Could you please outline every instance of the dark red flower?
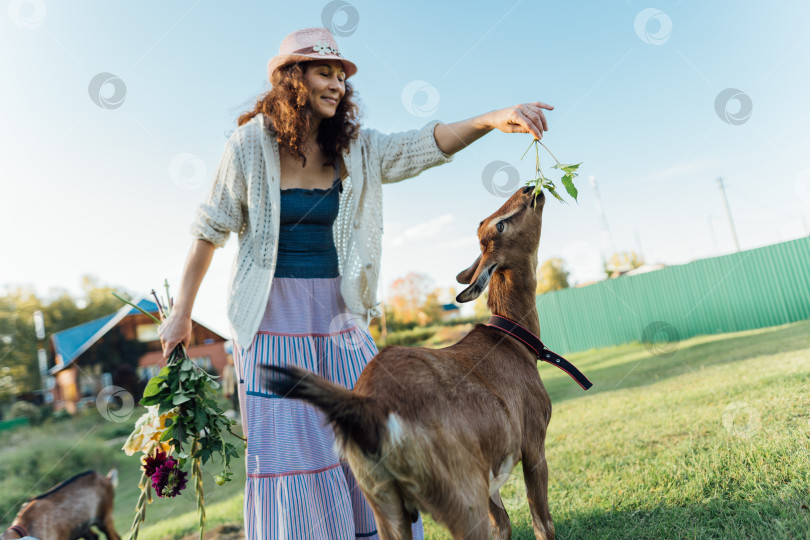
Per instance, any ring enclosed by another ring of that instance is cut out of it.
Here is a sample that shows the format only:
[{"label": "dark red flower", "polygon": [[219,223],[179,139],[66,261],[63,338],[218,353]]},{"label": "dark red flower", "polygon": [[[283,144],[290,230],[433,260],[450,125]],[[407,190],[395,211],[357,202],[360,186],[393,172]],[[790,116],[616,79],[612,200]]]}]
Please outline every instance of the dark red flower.
[{"label": "dark red flower", "polygon": [[169,456],[164,462],[159,465],[151,476],[152,481],[152,485],[159,497],[174,497],[178,494],[186,487],[187,478],[187,473],[182,471],[178,466],[178,462]]},{"label": "dark red flower", "polygon": [[167,458],[167,454],[159,449],[155,456],[147,456],[143,467],[146,475],[150,477],[154,475],[155,471],[165,462]]}]

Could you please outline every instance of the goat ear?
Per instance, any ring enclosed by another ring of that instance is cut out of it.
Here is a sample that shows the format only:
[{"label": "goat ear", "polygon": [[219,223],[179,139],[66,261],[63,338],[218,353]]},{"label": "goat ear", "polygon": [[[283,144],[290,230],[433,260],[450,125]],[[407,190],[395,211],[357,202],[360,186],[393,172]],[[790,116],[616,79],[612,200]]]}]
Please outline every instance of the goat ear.
[{"label": "goat ear", "polygon": [[457,282],[463,284],[470,284],[473,276],[479,264],[481,259],[480,253],[472,265],[466,269],[460,272],[456,277]]},{"label": "goat ear", "polygon": [[[496,267],[496,262],[480,262],[475,269],[474,274],[470,280],[470,286],[457,295],[456,300],[461,303],[472,301],[479,297],[481,293],[485,290]],[[479,258],[477,262],[481,259]]]}]

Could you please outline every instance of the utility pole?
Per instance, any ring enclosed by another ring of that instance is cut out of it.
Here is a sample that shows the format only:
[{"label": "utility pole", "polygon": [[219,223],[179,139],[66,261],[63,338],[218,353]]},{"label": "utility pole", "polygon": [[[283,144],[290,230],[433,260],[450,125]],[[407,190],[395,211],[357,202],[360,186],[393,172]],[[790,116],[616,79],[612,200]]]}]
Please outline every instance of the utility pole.
[{"label": "utility pole", "polygon": [[49,378],[48,374],[47,355],[45,348],[45,328],[43,315],[41,311],[34,311],[33,316],[35,334],[38,341],[38,360],[40,373],[41,387],[42,385],[41,394],[43,404],[50,403],[50,396],[48,380]]},{"label": "utility pole", "polygon": [[727,199],[725,188],[723,182],[723,178],[719,176],[717,180],[722,196],[726,212],[727,217],[731,231],[735,247],[737,252],[740,252],[740,248],[736,232],[731,214],[729,205]]},{"label": "utility pole", "polygon": [[709,228],[711,236],[713,242],[715,255],[719,255],[719,248],[716,236],[713,228],[712,217],[710,214],[707,218]]},{"label": "utility pole", "polygon": [[[594,192],[598,217],[599,215],[602,240],[602,250],[603,264],[605,264],[609,256],[615,253],[615,244],[606,219],[601,200],[596,183],[596,177],[593,175],[589,175],[589,182]],[[609,251],[609,255],[605,255],[605,250]]]}]

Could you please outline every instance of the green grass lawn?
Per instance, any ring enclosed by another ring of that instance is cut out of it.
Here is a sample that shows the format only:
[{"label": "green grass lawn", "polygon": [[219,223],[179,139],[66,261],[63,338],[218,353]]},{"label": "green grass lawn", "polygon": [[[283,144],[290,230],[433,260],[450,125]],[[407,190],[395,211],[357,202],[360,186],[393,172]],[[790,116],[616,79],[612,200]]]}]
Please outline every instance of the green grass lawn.
[{"label": "green grass lawn", "polygon": [[[756,538],[810,538],[810,321],[734,334],[696,337],[682,342],[673,356],[653,357],[643,345],[634,344],[570,355],[569,359],[588,375],[595,387],[584,393],[566,374],[544,363],[539,369],[555,406],[546,441],[550,472],[549,499],[558,537],[575,539],[596,538]],[[502,492],[514,526],[513,538],[533,538],[521,475],[518,471]],[[451,538],[440,528],[431,524],[427,533],[429,538]]]},{"label": "green grass lawn", "polygon": [[[546,443],[550,471],[549,497],[558,539],[723,538],[810,539],[810,320],[789,325],[732,334],[696,337],[681,342],[674,355],[655,357],[641,344],[631,344],[567,356],[595,383],[586,393],[563,372],[545,363],[538,368],[555,405]],[[141,539],[179,538],[196,527],[195,503],[190,493],[176,502],[156,501],[149,508]],[[244,471],[241,461],[235,468],[235,481],[221,488],[206,481],[209,527],[227,523],[241,523]],[[534,539],[519,466],[501,492],[513,524],[513,539]],[[128,530],[137,495],[137,462],[131,457],[132,463],[120,468],[121,482],[116,498],[116,523],[121,534]],[[451,538],[447,532],[426,517],[426,538]]]}]

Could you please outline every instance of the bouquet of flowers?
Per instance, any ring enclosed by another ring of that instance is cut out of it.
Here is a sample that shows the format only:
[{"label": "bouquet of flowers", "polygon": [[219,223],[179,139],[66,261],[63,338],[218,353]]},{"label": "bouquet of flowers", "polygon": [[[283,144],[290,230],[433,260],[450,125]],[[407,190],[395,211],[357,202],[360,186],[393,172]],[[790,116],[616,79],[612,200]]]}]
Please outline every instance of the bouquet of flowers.
[{"label": "bouquet of flowers", "polygon": [[[140,403],[148,409],[138,421],[122,449],[129,455],[142,451],[141,462],[142,475],[139,484],[141,494],[136,506],[136,515],[130,530],[130,540],[137,540],[140,524],[145,521],[146,505],[152,501],[152,488],[158,497],[174,497],[185,489],[189,473],[185,470],[190,467],[191,479],[196,491],[199,515],[200,539],[203,535],[205,520],[202,467],[215,453],[220,455],[223,465],[222,473],[214,478],[219,486],[231,480],[230,459],[239,457],[236,447],[222,438],[227,433],[244,440],[231,430],[235,422],[227,418],[214,399],[215,393],[220,386],[213,376],[194,364],[181,343],[171,353],[166,364],[157,375],[149,380]],[[166,301],[162,303],[153,289],[152,293],[159,310],[160,320],[129,301],[114,293],[117,298],[149,316],[158,324],[167,318],[173,305],[166,282]]]},{"label": "bouquet of flowers", "polygon": [[525,185],[535,187],[534,195],[539,194],[542,189],[546,189],[558,200],[565,202],[557,192],[555,184],[543,174],[540,163],[539,150],[539,146],[543,146],[557,163],[551,167],[562,171],[564,173],[560,180],[569,195],[575,200],[577,199],[578,191],[573,182],[574,178],[578,175],[577,170],[582,163],[574,164],[564,164],[560,163],[547,147],[535,138],[521,158],[522,160],[533,144],[536,151],[536,170],[534,179],[527,181]]}]

